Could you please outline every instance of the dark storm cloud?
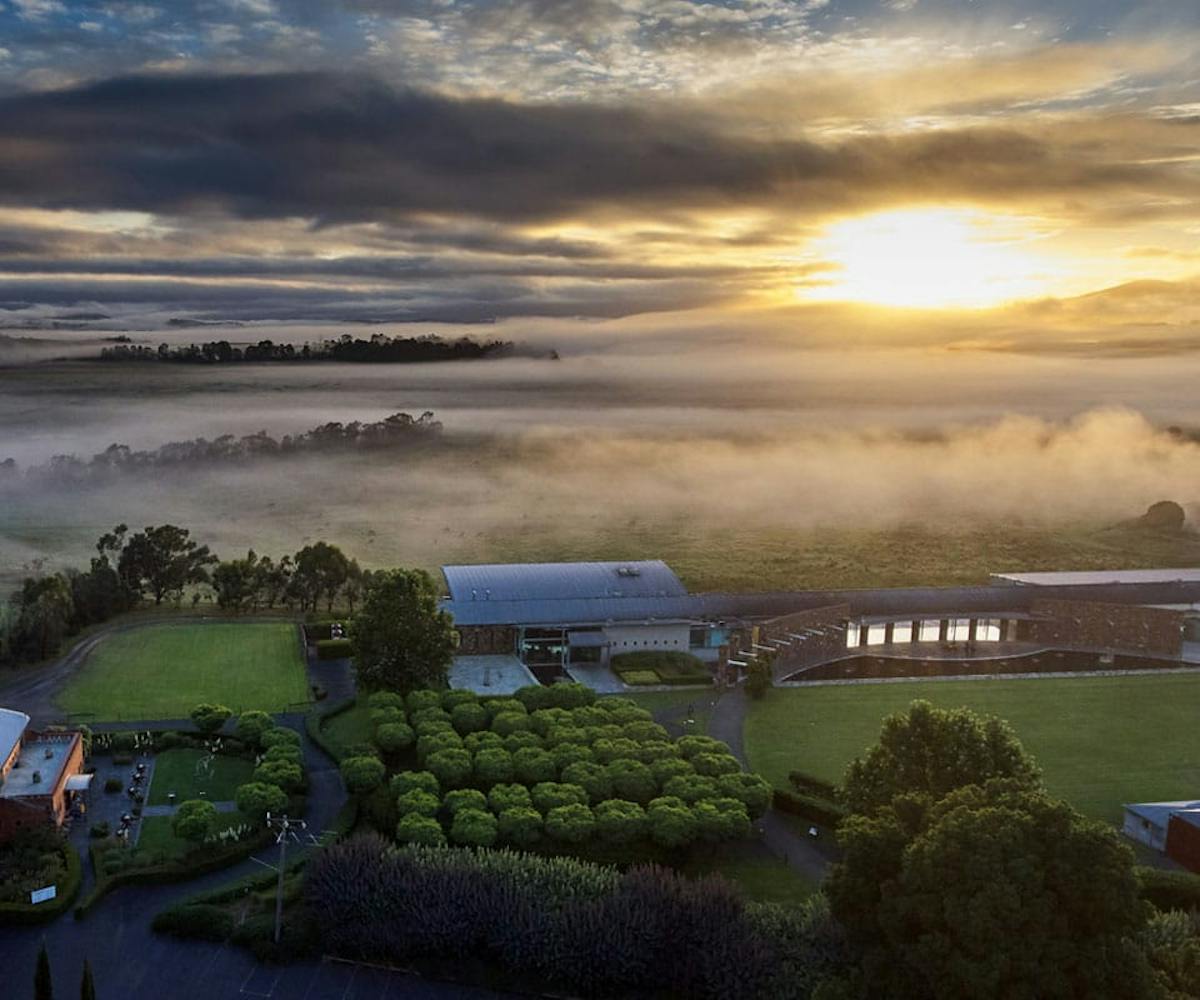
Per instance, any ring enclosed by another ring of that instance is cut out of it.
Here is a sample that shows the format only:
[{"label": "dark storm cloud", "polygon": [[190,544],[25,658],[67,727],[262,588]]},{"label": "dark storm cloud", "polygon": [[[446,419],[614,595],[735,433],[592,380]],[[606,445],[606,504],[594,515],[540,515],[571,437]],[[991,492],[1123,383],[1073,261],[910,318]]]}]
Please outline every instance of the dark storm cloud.
[{"label": "dark storm cloud", "polygon": [[827,146],[803,140],[763,141],[724,133],[702,122],[611,106],[528,104],[442,96],[396,89],[362,76],[316,74],[138,77],[0,100],[0,199],[11,205],[89,209],[131,209],[174,214],[220,209],[247,218],[305,217],[330,222],[410,217],[425,212],[527,221],[559,218],[587,210],[764,205],[787,209],[827,209],[876,203],[913,194],[1013,197],[1068,190],[1077,195],[1114,187],[1193,192],[1195,182],[1173,164],[1107,160],[1104,147],[1076,148],[1010,129],[958,129],[902,136],[861,138]]}]

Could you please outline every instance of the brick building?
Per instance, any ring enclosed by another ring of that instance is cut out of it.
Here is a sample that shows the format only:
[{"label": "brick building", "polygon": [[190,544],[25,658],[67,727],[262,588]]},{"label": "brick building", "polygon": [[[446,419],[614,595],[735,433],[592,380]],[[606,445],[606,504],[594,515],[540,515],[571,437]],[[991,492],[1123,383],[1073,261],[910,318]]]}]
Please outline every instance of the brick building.
[{"label": "brick building", "polygon": [[83,742],[80,732],[37,732],[29,729],[29,717],[20,711],[0,709],[0,832],[0,842],[9,839],[21,829],[47,823],[62,827],[76,796],[86,793],[91,777],[83,774]]}]

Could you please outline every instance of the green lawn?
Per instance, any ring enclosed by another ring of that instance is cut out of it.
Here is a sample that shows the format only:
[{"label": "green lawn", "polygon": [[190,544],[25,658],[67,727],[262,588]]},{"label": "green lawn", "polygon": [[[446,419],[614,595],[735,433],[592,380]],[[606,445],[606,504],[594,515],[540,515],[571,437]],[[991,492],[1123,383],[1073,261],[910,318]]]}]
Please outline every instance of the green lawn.
[{"label": "green lawn", "polygon": [[943,707],[963,706],[1006,719],[1041,765],[1048,788],[1087,815],[1118,823],[1123,802],[1195,798],[1200,792],[1200,673],[1169,676],[1097,677],[1062,679],[874,684],[772,690],[764,700],[750,705],[745,732],[745,747],[753,768],[778,787],[787,788],[787,771],[797,768],[831,781],[839,780],[848,761],[876,741],[883,716],[904,709],[912,699],[923,698]]},{"label": "green lawn", "polygon": [[737,841],[714,845],[700,857],[695,857],[680,869],[683,873],[695,877],[717,873],[738,884],[746,898],[760,902],[794,904],[802,902],[815,891],[816,887],[803,876],[770,853],[768,849],[757,841]]},{"label": "green lawn", "polygon": [[56,699],[60,707],[68,713],[88,713],[96,721],[184,718],[198,702],[221,702],[237,712],[254,709],[276,712],[310,697],[295,625],[280,623],[249,623],[245,624],[160,624],[113,634],[101,642]]},{"label": "green lawn", "polygon": [[[172,816],[153,816],[142,819],[136,848],[138,852],[161,852],[167,859],[176,859],[182,857],[197,847],[195,843],[176,837],[171,829]],[[215,827],[216,832],[241,825],[249,825],[249,821],[240,812],[219,813]]]},{"label": "green lawn", "polygon": [[370,709],[365,697],[361,697],[354,706],[332,717],[322,724],[322,731],[328,740],[344,749],[356,745],[370,742],[374,729],[370,720]]},{"label": "green lawn", "polygon": [[689,731],[704,735],[717,695],[715,691],[690,690],[631,693],[623,695],[653,714],[656,720],[664,723],[670,731],[682,730],[682,722],[686,719],[689,706],[693,711],[694,726]]},{"label": "green lawn", "polygon": [[213,758],[211,769],[206,776],[200,771],[200,761],[208,755],[205,751],[187,748],[178,748],[165,751],[156,756],[147,805],[167,804],[169,793],[176,792],[176,802],[202,797],[214,802],[233,801],[238,786],[251,780],[254,764],[248,759],[221,755]]}]

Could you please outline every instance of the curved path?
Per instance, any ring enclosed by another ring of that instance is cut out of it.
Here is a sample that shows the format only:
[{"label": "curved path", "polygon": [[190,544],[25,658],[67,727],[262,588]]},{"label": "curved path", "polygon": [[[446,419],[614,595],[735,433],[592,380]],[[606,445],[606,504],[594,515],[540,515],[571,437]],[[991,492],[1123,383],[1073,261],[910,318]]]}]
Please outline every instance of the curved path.
[{"label": "curved path", "polygon": [[[757,822],[765,846],[790,867],[799,872],[816,885],[824,879],[831,859],[808,838],[796,832],[792,824],[772,807]],[[715,704],[708,725],[708,735],[727,743],[743,766],[750,767],[745,754],[743,737],[747,705],[747,698],[743,687],[739,685],[725,691]]]}]

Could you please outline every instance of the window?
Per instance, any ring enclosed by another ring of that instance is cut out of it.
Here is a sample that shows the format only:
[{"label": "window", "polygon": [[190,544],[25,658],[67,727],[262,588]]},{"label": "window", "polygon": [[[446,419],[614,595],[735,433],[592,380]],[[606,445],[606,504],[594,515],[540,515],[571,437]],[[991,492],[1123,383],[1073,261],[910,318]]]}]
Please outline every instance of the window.
[{"label": "window", "polygon": [[920,621],[919,636],[919,641],[924,642],[935,642],[939,640],[941,621],[936,619],[928,620],[929,619]]},{"label": "window", "polygon": [[881,645],[886,642],[886,635],[887,629],[885,624],[873,624],[868,627],[867,632],[866,643],[868,646]]},{"label": "window", "polygon": [[976,638],[981,641],[999,641],[1001,638],[1001,619],[984,619],[977,622],[976,634]]},{"label": "window", "polygon": [[898,643],[907,643],[913,641],[913,622],[894,622],[892,633],[892,641]]},{"label": "window", "polygon": [[967,618],[952,619],[950,633],[947,638],[958,643],[959,641],[966,642],[970,637],[970,628],[971,620]]},{"label": "window", "polygon": [[846,644],[849,649],[860,646],[860,624],[852,622],[847,625],[846,634]]},{"label": "window", "polygon": [[702,627],[692,627],[689,632],[689,648],[706,648],[708,644],[709,629]]}]

